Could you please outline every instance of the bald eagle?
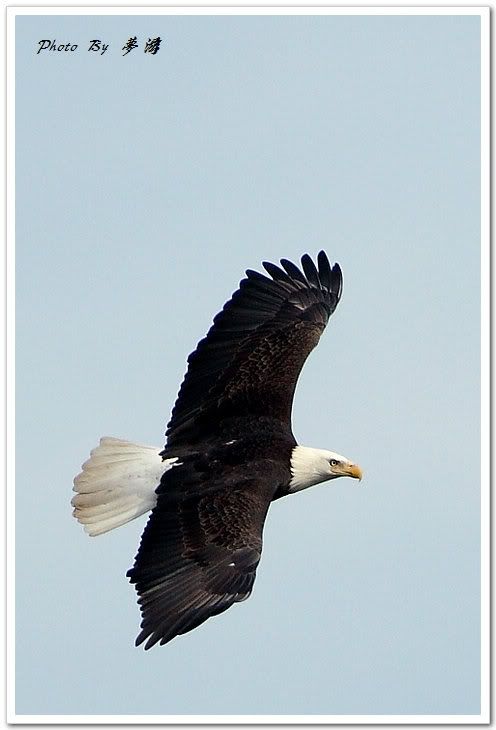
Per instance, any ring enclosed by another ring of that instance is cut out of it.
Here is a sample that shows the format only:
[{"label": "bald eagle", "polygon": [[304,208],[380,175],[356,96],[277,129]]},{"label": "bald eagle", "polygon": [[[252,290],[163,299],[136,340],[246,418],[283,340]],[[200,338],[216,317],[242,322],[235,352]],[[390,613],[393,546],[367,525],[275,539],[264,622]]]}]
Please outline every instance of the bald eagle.
[{"label": "bald eagle", "polygon": [[342,294],[342,274],[338,263],[331,267],[324,251],[319,252],[316,265],[306,253],[301,260],[302,269],[284,258],[280,267],[264,261],[263,265],[269,276],[248,269],[237,290],[214,319],[211,328],[188,359],[188,367],[167,427],[165,448],[146,446],[113,438],[102,438],[74,480],[73,514],[91,536],[103,534],[151,510],[133,566],[127,573],[139,596],[142,620],[136,646],[146,641],[145,649],[168,642],[250,596],[261,556],[264,523],[271,501],[325,481],[344,476],[361,479],[362,473],[357,464],[335,452],[298,445],[291,429],[291,410],[297,380],[305,360],[317,343]]}]

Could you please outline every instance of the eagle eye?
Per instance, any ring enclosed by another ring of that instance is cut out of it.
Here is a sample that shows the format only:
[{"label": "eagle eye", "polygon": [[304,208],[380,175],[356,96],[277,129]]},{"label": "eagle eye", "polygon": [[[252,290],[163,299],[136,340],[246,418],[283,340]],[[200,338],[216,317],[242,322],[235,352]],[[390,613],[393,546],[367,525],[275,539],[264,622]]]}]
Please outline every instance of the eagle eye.
[{"label": "eagle eye", "polygon": [[339,462],[335,459],[331,459],[330,461],[330,465],[333,466],[337,466]]}]

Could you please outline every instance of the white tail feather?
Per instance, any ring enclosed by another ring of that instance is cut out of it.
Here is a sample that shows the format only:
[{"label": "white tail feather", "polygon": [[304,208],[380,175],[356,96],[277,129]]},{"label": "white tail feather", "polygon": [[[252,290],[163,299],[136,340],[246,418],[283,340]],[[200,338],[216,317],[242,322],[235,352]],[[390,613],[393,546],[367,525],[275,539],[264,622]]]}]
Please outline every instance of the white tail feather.
[{"label": "white tail feather", "polygon": [[96,448],[91,451],[90,459],[83,464],[81,473],[74,478],[74,489],[77,493],[73,498],[71,503],[74,508],[73,515],[82,524],[89,535],[94,536],[104,533],[128,522],[150,510],[155,506],[157,498],[155,492],[163,474],[178,459],[170,459],[163,461],[159,453],[161,448],[146,446],[110,437],[103,437]]}]

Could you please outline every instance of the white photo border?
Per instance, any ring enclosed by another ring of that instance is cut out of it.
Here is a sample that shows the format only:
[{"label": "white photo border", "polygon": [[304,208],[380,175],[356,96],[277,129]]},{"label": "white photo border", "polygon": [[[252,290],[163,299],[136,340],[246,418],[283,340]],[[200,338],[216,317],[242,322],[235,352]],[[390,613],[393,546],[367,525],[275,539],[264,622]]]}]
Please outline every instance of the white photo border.
[{"label": "white photo border", "polygon": [[[6,207],[7,229],[6,264],[6,410],[6,475],[7,487],[6,510],[6,546],[7,566],[6,637],[7,723],[59,725],[78,724],[103,725],[107,724],[130,725],[164,724],[171,725],[231,725],[242,724],[265,725],[365,725],[474,725],[490,723],[490,6],[298,6],[282,5],[260,6],[237,6],[191,5],[161,7],[155,6],[103,6],[35,5],[30,6],[7,6],[6,11],[7,112],[6,117]],[[479,15],[481,22],[481,572],[481,713],[477,715],[16,715],[15,710],[15,576],[14,568],[15,522],[14,499],[15,471],[15,61],[15,18],[24,15],[61,15],[71,15],[374,15]]]}]

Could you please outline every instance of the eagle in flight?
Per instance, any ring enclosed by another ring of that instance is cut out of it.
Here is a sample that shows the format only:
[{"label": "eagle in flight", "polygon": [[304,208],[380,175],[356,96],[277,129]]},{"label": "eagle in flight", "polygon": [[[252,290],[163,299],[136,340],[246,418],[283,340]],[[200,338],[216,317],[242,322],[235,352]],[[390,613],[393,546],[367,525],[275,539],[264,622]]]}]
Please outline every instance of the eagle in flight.
[{"label": "eagle in flight", "polygon": [[73,514],[90,536],[100,535],[150,511],[134,564],[127,574],[138,594],[142,620],[136,646],[146,641],[145,649],[168,642],[250,596],[261,556],[263,526],[272,501],[324,481],[346,476],[361,480],[360,466],[335,452],[298,445],[292,433],[291,412],[296,383],[304,362],[317,343],[342,294],[342,274],[338,263],[331,267],[324,251],[319,252],[316,265],[306,253],[301,260],[301,269],[284,258],[279,265],[262,263],[269,276],[248,269],[237,290],[214,319],[211,328],[188,359],[188,367],[167,427],[165,447],[150,447],[110,437],[102,438],[74,480]]}]

